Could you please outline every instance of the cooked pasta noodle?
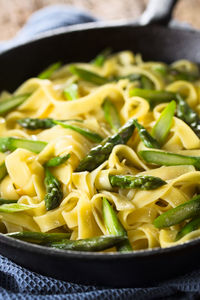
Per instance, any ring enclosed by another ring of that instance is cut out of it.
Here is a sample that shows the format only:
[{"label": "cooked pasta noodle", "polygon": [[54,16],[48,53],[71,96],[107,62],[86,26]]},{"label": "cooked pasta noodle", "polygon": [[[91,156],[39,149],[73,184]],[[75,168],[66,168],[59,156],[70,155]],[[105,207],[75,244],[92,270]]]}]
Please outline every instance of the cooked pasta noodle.
[{"label": "cooked pasta noodle", "polygon": [[[7,173],[0,183],[0,198],[16,200],[20,204],[26,205],[30,208],[24,211],[10,213],[0,212],[1,229],[8,233],[19,231],[56,232],[71,232],[71,240],[90,238],[97,236],[110,234],[105,224],[102,206],[102,199],[106,198],[112,206],[118,218],[126,231],[133,250],[147,249],[157,247],[168,247],[200,237],[200,229],[196,229],[178,240],[175,238],[178,232],[191,218],[178,224],[164,229],[154,226],[153,221],[160,215],[181,204],[185,203],[198,193],[200,178],[200,171],[191,164],[167,166],[147,163],[139,154],[140,150],[150,150],[140,138],[136,128],[127,144],[119,144],[114,146],[108,157],[91,171],[86,170],[78,172],[76,170],[80,162],[97,143],[76,131],[57,125],[48,128],[33,130],[24,128],[19,125],[18,120],[25,118],[49,118],[57,120],[72,120],[69,124],[94,133],[103,138],[113,135],[115,131],[106,120],[102,106],[107,97],[116,108],[121,126],[125,124],[129,119],[134,118],[151,133],[153,128],[170,101],[159,101],[153,107],[147,97],[131,95],[131,91],[136,88],[143,88],[140,78],[145,78],[154,90],[162,90],[175,93],[180,93],[191,108],[199,113],[200,101],[200,89],[199,78],[190,81],[179,77],[168,78],[165,72],[168,67],[165,63],[153,62],[145,62],[128,50],[106,57],[103,66],[98,66],[92,63],[77,63],[75,66],[94,73],[109,81],[99,85],[87,81],[70,72],[70,65],[65,65],[53,73],[49,79],[31,78],[24,83],[15,91],[14,96],[31,93],[27,100],[1,117],[0,122],[0,137],[11,137],[46,142],[45,147],[38,153],[18,147],[12,152],[0,153],[0,160],[5,163]],[[174,153],[200,157],[200,139],[193,129],[182,119],[174,115],[167,137],[160,150]],[[45,206],[46,189],[45,184],[45,164],[53,157],[63,156],[70,153],[70,158],[61,165],[49,168],[51,172],[60,183],[62,191],[62,200],[55,208],[47,210]],[[113,188],[109,180],[110,175],[156,176],[165,181],[166,184],[151,190],[129,189],[118,187]],[[180,73],[197,73],[198,69],[196,65],[186,60],[181,60],[172,64],[170,68]],[[72,84],[76,84],[78,99],[70,100],[65,97],[63,91],[68,89]],[[11,97],[10,93],[2,92],[0,99],[0,103]],[[131,74],[136,75],[134,80],[127,76]]]}]

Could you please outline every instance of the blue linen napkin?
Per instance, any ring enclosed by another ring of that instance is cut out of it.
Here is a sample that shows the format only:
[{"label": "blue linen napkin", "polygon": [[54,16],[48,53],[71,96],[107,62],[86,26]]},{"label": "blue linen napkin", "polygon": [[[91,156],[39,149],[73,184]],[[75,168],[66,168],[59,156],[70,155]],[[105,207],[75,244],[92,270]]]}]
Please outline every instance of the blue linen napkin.
[{"label": "blue linen napkin", "polygon": [[[18,299],[23,300],[84,300],[126,300],[130,299],[143,300],[163,299],[167,300],[178,299],[200,299],[200,270],[193,272],[181,277],[164,282],[158,285],[145,288],[125,288],[117,289],[92,286],[87,286],[70,283],[43,276],[30,271],[16,264],[4,257],[0,255],[0,300],[14,300]],[[31,16],[27,23],[14,39],[5,43],[0,42],[0,51],[8,48],[26,40],[42,32],[69,25],[80,23],[96,21],[95,18],[84,12],[72,7],[61,5],[49,7],[41,10]]]}]

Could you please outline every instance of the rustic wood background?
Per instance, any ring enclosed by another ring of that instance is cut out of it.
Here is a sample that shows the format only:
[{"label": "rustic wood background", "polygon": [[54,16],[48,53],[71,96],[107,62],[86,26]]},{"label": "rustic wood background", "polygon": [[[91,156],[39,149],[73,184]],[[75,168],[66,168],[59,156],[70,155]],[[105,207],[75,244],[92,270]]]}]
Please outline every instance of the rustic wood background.
[{"label": "rustic wood background", "polygon": [[[93,14],[99,18],[106,20],[117,19],[124,19],[137,18],[144,10],[148,0],[0,0],[0,40],[6,40],[14,36],[16,33],[23,25],[31,14],[39,9],[48,5],[57,4],[65,4],[74,5],[78,7],[86,10]],[[200,0],[180,0],[175,9],[174,14],[175,19],[186,22],[190,24],[196,28],[200,28],[200,19],[199,15],[200,9]],[[162,3],[162,0],[159,1]]]}]

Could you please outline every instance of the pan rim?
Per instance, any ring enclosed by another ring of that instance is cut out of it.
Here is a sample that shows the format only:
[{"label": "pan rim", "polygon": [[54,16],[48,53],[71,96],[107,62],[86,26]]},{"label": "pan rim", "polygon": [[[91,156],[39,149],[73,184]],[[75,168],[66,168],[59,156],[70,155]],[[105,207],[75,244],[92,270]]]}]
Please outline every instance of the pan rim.
[{"label": "pan rim", "polygon": [[12,44],[5,49],[5,50],[0,51],[0,56],[27,45],[31,45],[32,43],[36,43],[49,38],[70,33],[84,31],[93,30],[100,29],[98,30],[104,29],[108,29],[115,28],[115,29],[123,27],[131,27],[137,29],[156,28],[162,30],[166,30],[170,32],[174,31],[195,34],[200,34],[200,32],[196,29],[191,27],[186,29],[180,26],[170,27],[158,24],[152,24],[144,25],[140,24],[139,19],[134,22],[130,22],[130,20],[121,20],[113,21],[99,21],[65,26],[40,33],[30,38],[23,40],[16,41],[13,45],[12,43],[12,39],[7,42]]},{"label": "pan rim", "polygon": [[86,259],[111,260],[122,259],[124,260],[132,258],[148,258],[156,256],[165,255],[171,253],[175,254],[175,253],[184,251],[186,247],[188,251],[189,249],[200,245],[200,237],[190,241],[185,242],[185,243],[172,246],[164,248],[159,248],[159,247],[147,249],[137,250],[130,252],[123,253],[115,252],[91,252],[77,251],[57,249],[30,243],[10,237],[4,235],[4,234],[0,233],[0,240],[1,238],[0,244],[5,244],[6,246],[10,246],[15,248],[21,250],[32,252],[36,254],[42,254],[64,258],[75,258],[79,260]]}]

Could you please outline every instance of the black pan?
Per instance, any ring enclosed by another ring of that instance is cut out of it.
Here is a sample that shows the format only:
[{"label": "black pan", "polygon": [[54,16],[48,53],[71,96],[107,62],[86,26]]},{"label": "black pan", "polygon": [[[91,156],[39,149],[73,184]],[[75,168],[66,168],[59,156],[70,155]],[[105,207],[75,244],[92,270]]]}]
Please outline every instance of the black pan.
[{"label": "black pan", "polygon": [[[57,30],[18,46],[0,54],[0,90],[6,89],[12,91],[28,78],[37,74],[50,63],[60,60],[66,63],[73,61],[89,61],[100,51],[110,45],[114,51],[129,49],[137,53],[142,53],[145,60],[158,60],[168,62],[184,58],[200,63],[200,33],[196,31],[179,29],[173,29],[165,27],[170,17],[175,0],[152,0],[147,11],[137,23],[127,24],[89,24],[70,27]],[[164,249],[155,249],[147,251],[137,251],[126,254],[109,254],[76,252],[56,250],[30,244],[0,235],[0,253],[17,263],[33,271],[46,275],[68,281],[86,284],[93,284],[118,287],[132,287],[156,284],[156,282],[179,275],[194,269],[200,267],[200,238],[186,244]],[[147,22],[156,24],[141,26]]]}]

